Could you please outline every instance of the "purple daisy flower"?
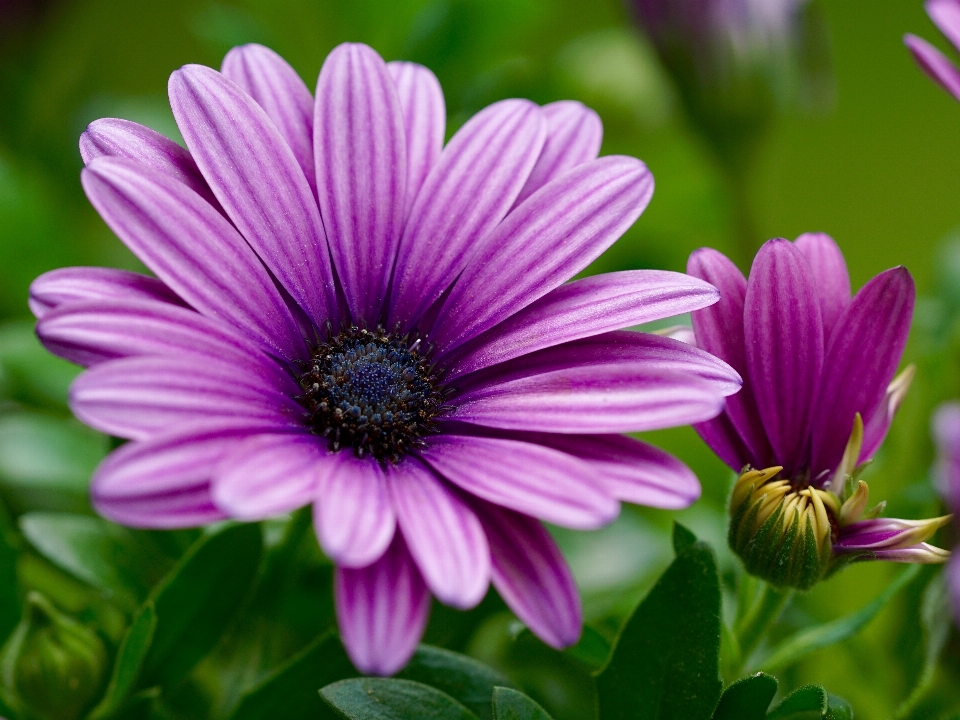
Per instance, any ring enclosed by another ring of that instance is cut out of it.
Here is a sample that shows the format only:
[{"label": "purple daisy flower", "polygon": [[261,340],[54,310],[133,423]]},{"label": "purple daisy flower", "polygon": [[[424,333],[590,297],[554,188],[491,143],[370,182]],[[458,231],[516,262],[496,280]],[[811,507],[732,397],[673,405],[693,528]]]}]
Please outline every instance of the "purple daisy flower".
[{"label": "purple daisy flower", "polygon": [[431,71],[410,63],[386,63],[368,46],[344,43],[327,56],[314,98],[290,66],[269,49],[251,44],[230,51],[220,72],[193,64],[174,72],[168,85],[172,109],[188,150],[132,122],[109,119],[93,122],[81,139],[84,190],[100,215],[157,278],[106,269],[72,267],[37,278],[30,293],[39,337],[52,352],[90,368],[72,386],[71,407],[79,419],[104,432],[131,440],[106,459],[92,478],[93,505],[106,517],[133,526],[173,528],[227,519],[257,520],[312,504],[318,542],[336,564],[336,605],[341,636],[354,663],[364,672],[390,674],[405,664],[423,632],[432,596],[459,609],[477,605],[491,581],[509,606],[544,641],[559,648],[577,641],[582,613],[571,573],[541,521],[588,530],[614,519],[621,500],[666,508],[685,507],[699,496],[699,483],[687,467],[662,451],[618,433],[701,422],[716,416],[741,379],[727,363],[670,338],[619,329],[711,305],[719,292],[706,282],[677,273],[633,270],[568,282],[636,221],[652,196],[653,180],[643,162],[623,156],[598,157],[602,130],[598,115],[576,102],[501,101],[473,116],[444,147],[445,100]]},{"label": "purple daisy flower", "polygon": [[771,239],[756,254],[748,280],[722,253],[704,247],[691,255],[687,272],[717,286],[723,298],[716,305],[692,313],[696,344],[731,364],[744,378],[743,391],[729,398],[723,414],[694,428],[723,461],[741,474],[731,500],[730,542],[750,571],[777,584],[808,587],[849,560],[872,558],[904,562],[943,562],[948,554],[924,542],[950,518],[915,521],[874,518],[881,508],[865,513],[869,488],[857,475],[879,448],[912,378],[913,367],[894,377],[907,340],[915,298],[914,282],[905,267],[893,268],[873,278],[853,298],[843,254],[829,235],[810,233],[795,240]]},{"label": "purple daisy flower", "polygon": [[[937,462],[935,468],[935,473],[941,493],[955,513],[960,506],[960,403],[949,402],[942,404],[933,417],[933,433],[937,448]],[[957,621],[960,623],[960,559],[954,556],[947,570],[947,578],[954,604]]]},{"label": "purple daisy flower", "polygon": [[[904,41],[917,63],[923,71],[956,98],[960,101],[960,70],[936,48],[924,39],[912,34],[905,34]],[[927,0],[925,6],[927,13],[940,30],[955,47],[960,49],[960,0]]]}]

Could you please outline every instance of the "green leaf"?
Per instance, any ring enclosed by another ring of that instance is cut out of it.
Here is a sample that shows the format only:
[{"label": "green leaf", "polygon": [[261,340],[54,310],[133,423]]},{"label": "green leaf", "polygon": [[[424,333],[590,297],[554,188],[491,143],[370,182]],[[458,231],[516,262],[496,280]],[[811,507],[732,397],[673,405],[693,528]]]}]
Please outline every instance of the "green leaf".
[{"label": "green leaf", "polygon": [[299,653],[268,676],[256,686],[245,693],[230,716],[230,720],[274,720],[277,716],[277,709],[283,707],[283,720],[308,720],[329,715],[330,711],[318,694],[318,689],[341,679],[355,677],[357,673],[350,662],[337,635],[333,631],[324,633]]},{"label": "green leaf", "polygon": [[350,720],[476,720],[476,716],[466,708],[448,695],[432,687],[410,680],[378,678],[359,678],[340,681],[324,687],[320,692],[323,697],[341,716]]},{"label": "green leaf", "polygon": [[80,579],[116,598],[129,608],[135,608],[170,568],[173,563],[153,546],[130,530],[95,517],[64,513],[31,512],[20,517],[19,524],[24,535],[39,552],[56,565]]},{"label": "green leaf", "polygon": [[497,687],[493,693],[493,707],[495,720],[552,720],[549,714],[538,704],[532,699],[520,692],[511,688]]},{"label": "green leaf", "polygon": [[713,716],[713,720],[763,720],[777,690],[778,684],[776,679],[769,675],[759,673],[755,675],[740,679],[725,689]]},{"label": "green leaf", "polygon": [[19,622],[22,613],[20,600],[19,583],[17,572],[17,560],[19,554],[6,509],[0,500],[0,646],[5,642]]},{"label": "green leaf", "polygon": [[720,616],[721,600],[719,579],[712,551],[701,541],[684,548],[624,626],[615,646],[609,663],[597,678],[600,715],[604,720],[704,720],[711,718],[721,693],[722,684],[719,678]]},{"label": "green leaf", "polygon": [[829,701],[826,691],[820,686],[809,685],[800,688],[792,693],[779,705],[767,715],[767,720],[823,720],[829,709]]},{"label": "green leaf", "polygon": [[684,550],[697,542],[697,538],[695,534],[687,528],[678,522],[674,522],[673,529],[672,540],[675,554],[678,554]]},{"label": "green leaf", "polygon": [[199,539],[156,589],[151,597],[157,614],[157,625],[144,673],[147,683],[171,686],[183,679],[190,671],[217,643],[246,597],[256,576],[263,546],[260,524],[225,524],[216,531]]},{"label": "green leaf", "polygon": [[847,701],[831,693],[828,693],[828,699],[829,709],[826,716],[826,720],[853,720],[854,716],[853,709]]},{"label": "green leaf", "polygon": [[98,720],[115,714],[122,706],[135,687],[154,636],[157,620],[153,604],[148,602],[134,618],[118,650],[111,677],[104,698],[90,716],[90,720]]},{"label": "green leaf", "polygon": [[606,664],[609,658],[611,649],[610,643],[598,632],[588,625],[584,625],[580,640],[573,646],[566,649],[563,653],[582,663],[592,670],[598,670]]},{"label": "green leaf", "polygon": [[455,699],[473,712],[482,720],[493,718],[492,699],[495,686],[511,687],[512,683],[499,672],[480,662],[469,657],[444,649],[425,645],[421,645],[405,668],[396,677],[417,681],[440,690]]},{"label": "green leaf", "polygon": [[802,630],[778,644],[767,657],[757,664],[766,671],[773,673],[791,665],[809,653],[852,637],[871,621],[890,600],[914,578],[919,569],[919,565],[913,565],[905,570],[876,598],[858,611],[829,623]]}]

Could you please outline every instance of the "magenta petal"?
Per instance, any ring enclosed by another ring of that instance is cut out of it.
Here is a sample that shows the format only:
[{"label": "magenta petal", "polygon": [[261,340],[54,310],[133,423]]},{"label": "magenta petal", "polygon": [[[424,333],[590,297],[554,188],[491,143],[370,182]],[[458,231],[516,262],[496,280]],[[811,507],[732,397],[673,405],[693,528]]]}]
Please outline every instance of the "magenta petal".
[{"label": "magenta petal", "polygon": [[855,415],[858,411],[863,418],[870,418],[883,400],[887,387],[894,375],[905,347],[912,317],[915,295],[914,283],[908,271],[901,266],[881,273],[866,284],[857,294],[838,322],[827,349],[824,375],[819,392],[812,438],[812,468],[814,476],[824,470],[833,470],[839,462],[852,430]]},{"label": "magenta petal", "polygon": [[[747,462],[759,467],[767,467],[773,463],[773,454],[757,409],[755,394],[748,376],[744,332],[744,305],[748,283],[737,267],[727,258],[717,251],[709,248],[702,248],[691,254],[687,266],[687,272],[715,286],[720,293],[720,302],[692,313],[692,321],[698,346],[727,362],[747,380],[740,392],[727,399],[725,413],[729,419],[729,427],[725,429],[740,437],[737,441],[721,429],[718,434],[707,431],[716,441],[727,435],[728,441],[720,443],[725,447],[746,448],[746,459],[735,467],[738,471]],[[726,452],[721,456],[726,461],[742,454]],[[712,441],[706,440],[713,447]]]},{"label": "magenta petal", "polygon": [[924,7],[930,17],[940,30],[950,41],[955,47],[960,48],[960,4],[955,0],[927,0]]},{"label": "magenta petal", "polygon": [[424,66],[408,62],[395,61],[386,64],[396,87],[404,122],[407,153],[406,206],[405,217],[409,212],[418,193],[430,171],[437,162],[443,148],[446,124],[446,111],[443,93],[439,82],[433,72]]},{"label": "magenta petal", "polygon": [[50,271],[37,277],[30,286],[29,306],[36,318],[41,319],[49,312],[63,304],[95,300],[154,301],[183,306],[183,301],[158,279],[132,272],[110,268],[88,267],[69,267]]},{"label": "magenta petal", "polygon": [[540,107],[526,100],[505,100],[489,106],[472,117],[454,136],[443,150],[437,163],[427,176],[410,212],[399,249],[393,285],[389,324],[414,322],[438,299],[466,265],[468,254],[506,215],[539,156],[546,135],[546,122]]},{"label": "magenta petal", "polygon": [[558,649],[566,648],[576,643],[582,632],[582,612],[579,595],[572,574],[555,542],[539,522],[532,518],[488,503],[476,502],[475,507],[489,541],[493,560],[492,573],[493,584],[507,605],[530,630],[547,644]]},{"label": "magenta petal", "polygon": [[610,273],[586,278],[562,285],[500,324],[487,333],[464,346],[448,371],[448,377],[452,378],[512,359],[525,354],[566,342],[689,312],[716,302],[720,295],[713,286],[681,273],[651,270],[635,270]]},{"label": "magenta petal", "polygon": [[281,388],[271,387],[266,378],[230,363],[208,357],[143,357],[124,358],[101,363],[81,374],[70,387],[70,407],[79,420],[100,431],[123,438],[146,439],[158,433],[173,431],[178,426],[203,422],[213,425],[246,423],[253,427],[275,428],[280,431],[297,427],[304,410]]},{"label": "magenta petal", "polygon": [[363,673],[387,676],[398,672],[411,657],[424,632],[430,608],[430,595],[424,582],[399,533],[389,548],[376,563],[357,569],[338,567],[335,579],[335,599],[339,631],[348,654],[357,669]]},{"label": "magenta petal", "polygon": [[327,452],[324,441],[307,434],[259,435],[243,440],[225,456],[213,473],[212,498],[217,507],[231,517],[244,520],[263,520],[275,515],[286,513],[311,503],[316,499],[318,485],[323,474],[329,471],[334,462]]},{"label": "magenta petal", "polygon": [[593,477],[590,466],[568,454],[532,443],[500,438],[460,435],[441,435],[427,439],[427,448],[420,452],[422,459],[448,480],[469,493],[488,501],[540,518],[558,525],[580,529],[592,529],[602,526],[616,517],[620,506]]},{"label": "magenta petal", "polygon": [[383,555],[395,533],[396,519],[391,503],[383,466],[371,457],[357,458],[347,449],[334,456],[335,463],[324,475],[318,489],[318,498],[314,505],[314,525],[321,546],[326,554],[338,565],[348,567],[363,567],[375,561]]},{"label": "magenta petal", "polygon": [[720,459],[732,469],[739,472],[746,466],[754,463],[749,452],[744,444],[725,411],[712,420],[694,424],[693,428],[701,438]]},{"label": "magenta petal", "polygon": [[191,527],[225,519],[225,514],[213,504],[210,492],[210,479],[219,461],[245,438],[258,433],[258,429],[251,427],[224,427],[215,429],[192,427],[140,442],[128,443],[109,455],[96,470],[91,481],[92,504],[100,514],[116,522],[137,527],[164,528]]},{"label": "magenta petal", "polygon": [[635,158],[608,156],[576,167],[544,186],[513,212],[488,236],[479,242],[436,319],[431,337],[441,351],[452,349],[509,317],[563,283],[586,267],[626,231],[645,209],[653,193],[653,178],[644,164]]},{"label": "magenta petal", "polygon": [[344,43],[327,55],[318,80],[314,124],[314,146],[320,210],[333,261],[354,321],[374,323],[379,320],[391,275],[405,213],[407,164],[403,120],[400,104],[392,78],[380,56],[366,45]]},{"label": "magenta petal", "polygon": [[829,235],[822,233],[806,233],[796,239],[795,244],[803,253],[813,272],[820,301],[824,338],[829,339],[838,319],[850,303],[851,299],[850,282],[844,258],[837,244]]},{"label": "magenta petal", "polygon": [[274,123],[291,150],[312,189],[316,189],[312,138],[314,102],[309,90],[298,74],[282,57],[272,50],[259,44],[248,44],[232,48],[224,58],[221,68],[221,73],[240,87],[258,103]]},{"label": "magenta petal", "polygon": [[410,458],[387,468],[388,485],[399,525],[408,547],[430,590],[441,602],[462,609],[468,609],[478,604],[486,593],[490,576],[490,553],[486,537],[473,511],[428,468],[415,458]]},{"label": "magenta petal", "polygon": [[744,327],[747,369],[757,403],[757,407],[778,464],[784,466],[788,474],[796,471],[807,446],[814,405],[824,361],[824,342],[819,301],[815,281],[809,264],[796,246],[787,240],[777,239],[766,242],[756,256],[750,274],[745,300]]},{"label": "magenta petal", "polygon": [[527,181],[515,202],[515,207],[545,184],[572,168],[596,158],[599,154],[603,133],[602,123],[596,112],[579,102],[567,100],[551,103],[542,107],[547,121],[547,138],[540,155]]},{"label": "magenta petal", "polygon": [[958,100],[960,100],[960,70],[935,47],[923,39],[908,33],[904,38],[904,42],[917,63],[924,72]]},{"label": "magenta petal", "polygon": [[168,86],[171,106],[179,128],[193,156],[215,194],[237,228],[292,297],[307,313],[313,322],[319,324],[334,316],[335,296],[327,245],[315,198],[293,152],[265,111],[237,85],[212,69],[198,65],[187,65],[172,74]]},{"label": "magenta petal", "polygon": [[203,314],[224,320],[283,357],[294,358],[304,354],[304,343],[296,324],[269,275],[244,240],[229,223],[207,203],[179,182],[130,160],[115,158],[102,158],[93,161],[82,173],[81,180],[91,202],[110,227],[139,258],[170,288]]}]

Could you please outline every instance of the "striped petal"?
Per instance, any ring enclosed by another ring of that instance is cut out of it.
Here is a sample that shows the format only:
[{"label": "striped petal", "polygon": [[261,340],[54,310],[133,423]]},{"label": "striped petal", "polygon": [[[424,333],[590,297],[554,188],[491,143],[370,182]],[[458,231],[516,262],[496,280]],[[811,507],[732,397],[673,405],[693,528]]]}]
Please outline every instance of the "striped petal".
[{"label": "striped petal", "polygon": [[183,301],[159,280],[137,273],[109,268],[91,267],[69,267],[49,271],[36,278],[30,286],[29,307],[37,319],[41,319],[48,313],[63,304],[96,300],[140,301],[144,300],[183,306]]},{"label": "striped petal", "polygon": [[801,251],[812,269],[819,296],[824,335],[828,340],[834,328],[843,312],[850,303],[851,299],[850,282],[844,258],[837,244],[830,236],[823,233],[806,233],[796,239],[795,244]]}]

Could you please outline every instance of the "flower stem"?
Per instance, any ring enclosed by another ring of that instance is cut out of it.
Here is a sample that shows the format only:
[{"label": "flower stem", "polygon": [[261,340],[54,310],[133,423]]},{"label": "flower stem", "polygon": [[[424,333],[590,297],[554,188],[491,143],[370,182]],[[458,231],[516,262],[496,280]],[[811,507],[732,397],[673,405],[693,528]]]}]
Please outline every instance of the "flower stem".
[{"label": "flower stem", "polygon": [[740,645],[740,651],[741,671],[746,664],[750,657],[772,628],[794,595],[794,591],[790,589],[778,589],[765,582],[760,597],[738,625],[737,634]]}]

